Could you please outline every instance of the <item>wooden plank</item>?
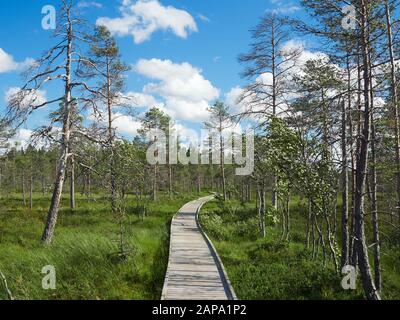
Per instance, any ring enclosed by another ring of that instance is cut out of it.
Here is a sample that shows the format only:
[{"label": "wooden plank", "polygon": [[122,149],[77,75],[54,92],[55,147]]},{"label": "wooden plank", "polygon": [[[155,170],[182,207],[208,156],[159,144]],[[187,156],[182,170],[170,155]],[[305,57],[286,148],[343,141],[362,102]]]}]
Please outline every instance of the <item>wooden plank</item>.
[{"label": "wooden plank", "polygon": [[173,219],[171,225],[170,253],[168,269],[165,280],[162,298],[164,300],[230,300],[236,298],[221,262],[210,241],[205,235],[198,223],[197,216],[198,212],[202,205],[214,197],[206,197],[189,203],[184,206]]}]

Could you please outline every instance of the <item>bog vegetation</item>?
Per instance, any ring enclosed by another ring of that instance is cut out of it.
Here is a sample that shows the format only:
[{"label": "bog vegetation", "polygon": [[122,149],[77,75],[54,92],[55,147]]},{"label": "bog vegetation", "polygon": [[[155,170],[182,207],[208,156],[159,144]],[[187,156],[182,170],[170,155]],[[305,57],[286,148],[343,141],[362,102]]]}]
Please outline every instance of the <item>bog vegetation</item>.
[{"label": "bog vegetation", "polygon": [[[116,114],[132,114],[131,97],[125,95],[125,75],[129,68],[122,60],[116,41],[105,27],[90,28],[78,15],[74,2],[64,0],[60,2],[59,21],[52,48],[45,48],[45,54],[37,59],[25,76],[21,90],[11,96],[0,124],[1,151],[0,163],[0,299],[157,299],[160,295],[168,257],[169,223],[173,214],[188,200],[210,192],[218,192],[217,200],[205,207],[201,222],[215,243],[239,297],[245,299],[398,299],[400,291],[400,121],[398,21],[395,16],[399,9],[398,1],[350,1],[355,9],[354,28],[345,28],[342,22],[345,17],[341,10],[349,1],[301,0],[302,5],[313,18],[308,21],[291,20],[272,13],[265,14],[251,31],[251,44],[239,58],[247,84],[237,104],[240,112],[219,100],[210,109],[210,120],[203,125],[210,133],[210,150],[202,150],[202,155],[218,151],[220,164],[149,165],[145,152],[154,140],[151,129],[169,130],[172,119],[160,109],[153,108],[140,117],[141,125],[138,136],[131,141],[119,137],[115,125]],[[223,163],[230,143],[223,134],[238,122],[256,128],[255,147],[255,169],[251,176],[235,176],[235,165]],[[35,111],[46,107],[50,110],[47,125],[36,130],[32,138],[32,144],[24,148],[9,144],[13,131],[25,123]],[[56,265],[58,272],[59,290],[47,292],[40,288],[41,268],[45,265]],[[300,37],[314,37],[325,45],[310,59],[299,46],[289,45]],[[358,288],[347,292],[341,287],[342,267],[351,265],[357,268]],[[51,101],[39,101],[35,92],[44,88],[49,81],[59,85],[62,95]]]}]

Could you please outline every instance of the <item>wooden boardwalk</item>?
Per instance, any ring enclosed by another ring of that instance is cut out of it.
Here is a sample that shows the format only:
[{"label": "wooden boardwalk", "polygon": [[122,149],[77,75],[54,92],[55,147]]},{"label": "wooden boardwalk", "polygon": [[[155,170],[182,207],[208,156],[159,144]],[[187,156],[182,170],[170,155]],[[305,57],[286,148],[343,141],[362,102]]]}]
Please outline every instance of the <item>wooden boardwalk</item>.
[{"label": "wooden boardwalk", "polygon": [[172,220],[171,231],[169,263],[163,290],[162,300],[236,300],[235,294],[231,286],[221,261],[216,251],[208,237],[204,233],[198,221],[198,213],[203,204],[214,198],[212,197],[206,197],[189,203],[184,206]]}]

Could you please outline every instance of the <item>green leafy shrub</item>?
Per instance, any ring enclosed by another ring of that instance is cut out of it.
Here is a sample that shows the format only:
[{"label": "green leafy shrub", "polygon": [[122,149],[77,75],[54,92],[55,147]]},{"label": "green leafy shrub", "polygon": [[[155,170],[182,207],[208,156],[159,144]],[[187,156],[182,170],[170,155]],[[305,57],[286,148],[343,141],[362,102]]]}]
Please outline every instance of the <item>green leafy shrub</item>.
[{"label": "green leafy shrub", "polygon": [[224,223],[223,220],[220,215],[216,214],[203,214],[202,217],[201,222],[207,233],[210,237],[220,240],[226,240],[230,239],[231,236],[230,229],[224,227]]}]

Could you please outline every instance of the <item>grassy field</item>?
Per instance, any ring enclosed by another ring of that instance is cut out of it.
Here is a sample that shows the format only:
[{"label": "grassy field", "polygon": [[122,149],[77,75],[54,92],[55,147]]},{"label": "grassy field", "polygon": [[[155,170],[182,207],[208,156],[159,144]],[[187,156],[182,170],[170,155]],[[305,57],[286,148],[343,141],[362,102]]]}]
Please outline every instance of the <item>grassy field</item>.
[{"label": "grassy field", "polygon": [[[33,211],[22,205],[21,195],[11,195],[0,199],[0,268],[6,277],[11,291],[16,299],[159,299],[167,266],[169,242],[169,226],[172,217],[184,203],[197,197],[195,196],[178,197],[173,201],[163,198],[155,203],[149,203],[149,209],[145,219],[135,213],[136,204],[134,198],[129,198],[127,216],[125,220],[126,235],[129,251],[126,261],[118,260],[118,233],[119,227],[114,216],[110,212],[110,208],[107,199],[97,196],[93,202],[78,196],[77,201],[78,208],[73,212],[68,209],[61,209],[53,245],[45,248],[39,241],[41,235],[50,198],[35,195]],[[57,286],[56,290],[43,290],[41,285],[44,275],[40,272],[45,265],[52,265],[56,268]],[[2,280],[0,282],[0,299],[7,299]],[[68,207],[68,199],[64,198],[63,208]]]},{"label": "grassy field", "polygon": [[[124,222],[129,253],[125,262],[118,259],[118,223],[112,214],[106,198],[97,195],[92,201],[78,195],[77,200],[78,208],[74,211],[67,209],[69,200],[65,197],[60,214],[53,245],[45,248],[39,241],[50,198],[35,194],[33,211],[22,204],[21,195],[15,194],[0,199],[0,269],[6,277],[13,295],[18,299],[160,299],[168,258],[170,221],[172,217],[183,204],[198,197],[197,195],[176,196],[174,200],[163,197],[155,203],[149,202],[147,215],[144,219],[136,213],[136,200],[132,197],[128,198],[127,214]],[[299,201],[292,205],[292,229],[290,242],[281,242],[280,227],[269,225],[266,239],[260,239],[258,232],[258,223],[254,208],[249,205],[243,206],[236,202],[228,202],[225,206],[214,200],[204,206],[201,215],[201,223],[213,241],[224,263],[237,295],[243,299],[364,299],[359,282],[357,291],[344,291],[340,285],[341,277],[335,274],[331,266],[323,268],[321,258],[312,260],[310,252],[306,249],[304,235],[305,224],[304,209]],[[381,228],[384,236],[382,254],[383,280],[383,297],[387,299],[400,299],[400,261],[399,236],[389,229]],[[41,284],[43,276],[41,269],[47,265],[54,265],[57,273],[57,290],[43,290]],[[0,281],[0,300],[7,298],[2,281]]]},{"label": "grassy field", "polygon": [[[304,230],[306,221],[304,213],[306,211],[299,202],[294,203],[291,208],[292,222],[291,242],[282,242],[280,227],[268,225],[266,239],[260,239],[257,232],[259,230],[257,217],[254,208],[234,202],[229,203],[223,206],[214,201],[204,206],[201,216],[201,222],[207,232],[212,239],[222,259],[236,293],[240,299],[293,299],[297,300],[312,299],[364,299],[360,282],[357,281],[357,291],[344,291],[341,286],[341,277],[335,273],[331,265],[323,269],[322,258],[312,260],[310,251],[306,250]],[[400,261],[399,234],[390,234],[388,229],[382,228],[383,233],[387,235],[383,240],[382,257],[383,279],[383,299],[400,299]]]}]

